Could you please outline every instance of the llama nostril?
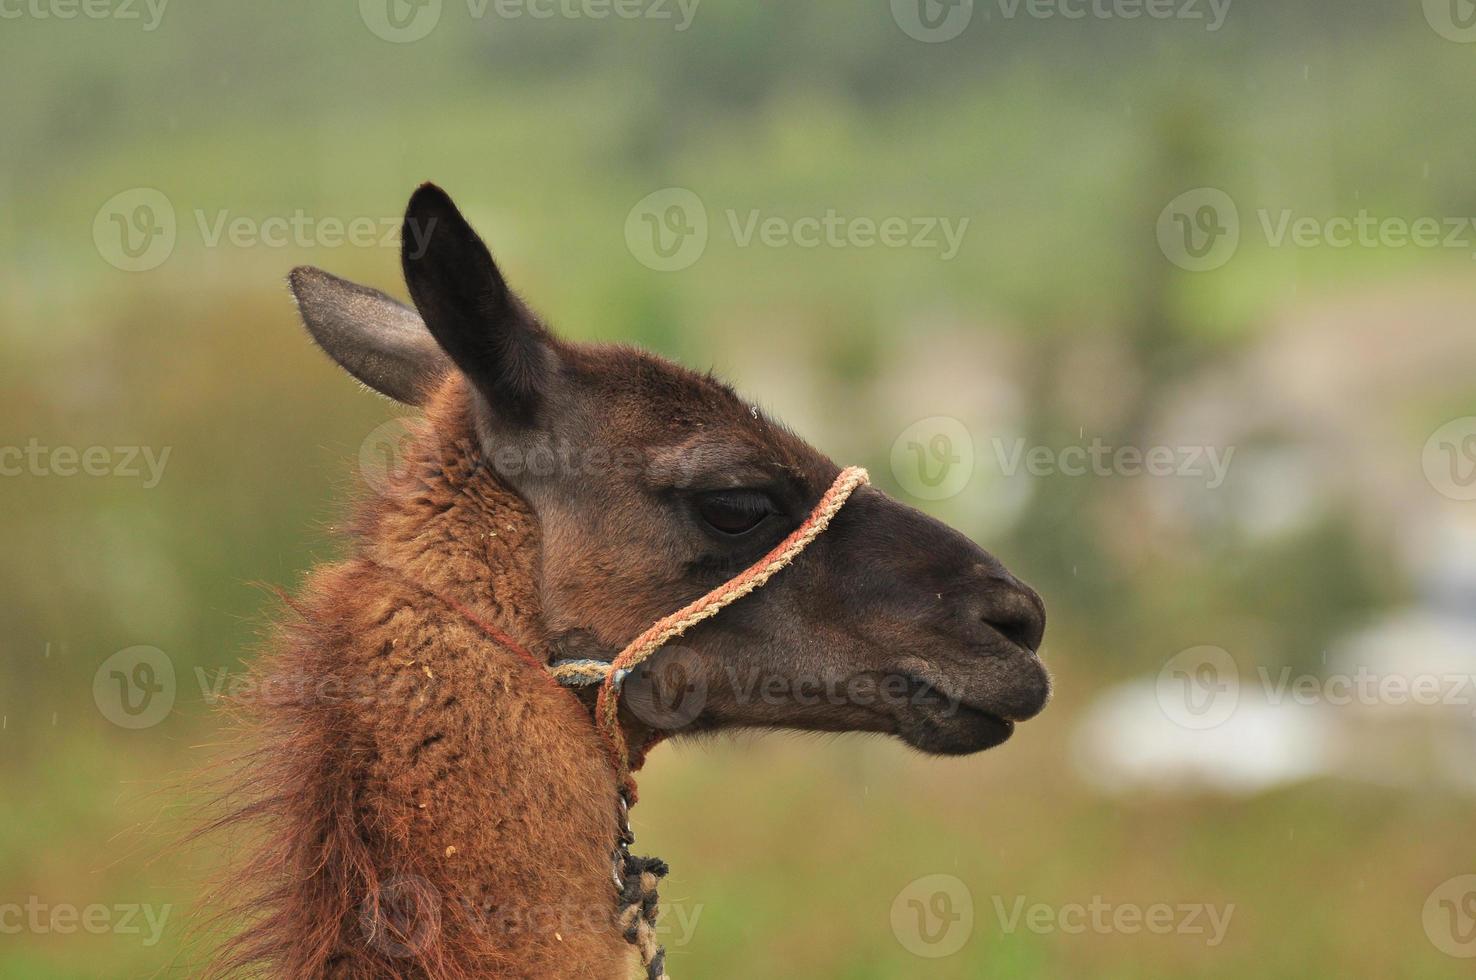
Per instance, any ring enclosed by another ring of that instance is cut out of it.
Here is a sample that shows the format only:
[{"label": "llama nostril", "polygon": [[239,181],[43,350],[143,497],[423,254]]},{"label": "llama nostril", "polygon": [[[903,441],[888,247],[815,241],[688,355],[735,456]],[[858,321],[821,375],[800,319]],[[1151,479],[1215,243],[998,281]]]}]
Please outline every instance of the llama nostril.
[{"label": "llama nostril", "polygon": [[1045,621],[1044,604],[1037,592],[1017,580],[1001,581],[989,595],[980,618],[982,622],[1010,641],[1032,652],[1037,652],[1044,635]]}]

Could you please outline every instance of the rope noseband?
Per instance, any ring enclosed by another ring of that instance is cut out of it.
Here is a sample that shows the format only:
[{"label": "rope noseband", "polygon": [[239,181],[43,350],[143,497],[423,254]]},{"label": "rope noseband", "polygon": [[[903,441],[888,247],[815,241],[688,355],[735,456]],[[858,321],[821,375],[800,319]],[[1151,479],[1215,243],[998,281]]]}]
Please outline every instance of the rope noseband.
[{"label": "rope noseband", "polygon": [[660,859],[633,857],[628,848],[636,841],[629,825],[628,810],[637,800],[635,782],[630,749],[619,723],[619,699],[626,677],[665,644],[761,586],[790,563],[821,534],[856,489],[870,481],[866,469],[854,466],[843,469],[804,521],[760,560],[703,596],[654,623],[619,652],[612,661],[567,660],[545,665],[523,646],[448,596],[430,593],[497,643],[567,686],[600,685],[593,720],[602,737],[619,782],[619,835],[612,859],[612,880],[619,894],[619,925],[625,939],[638,949],[649,980],[666,980],[664,948],[654,941],[658,908],[656,886],[669,869]]}]

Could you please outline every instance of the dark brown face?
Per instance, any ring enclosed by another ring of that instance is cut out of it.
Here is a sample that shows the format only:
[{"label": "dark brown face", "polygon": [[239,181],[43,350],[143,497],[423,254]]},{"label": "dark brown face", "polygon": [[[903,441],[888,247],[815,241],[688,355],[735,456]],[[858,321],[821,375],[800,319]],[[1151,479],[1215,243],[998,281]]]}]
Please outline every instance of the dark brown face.
[{"label": "dark brown face", "polygon": [[[476,391],[482,449],[490,470],[529,501],[542,527],[541,596],[544,617],[561,656],[608,660],[647,626],[746,569],[803,521],[840,471],[834,463],[714,380],[634,349],[567,344],[551,337],[507,289],[488,252],[443,193],[429,185],[417,192],[406,215],[424,249],[405,256],[406,280],[429,335],[423,338],[393,309],[379,317],[396,342],[383,350],[334,352],[346,327],[314,329],[311,305],[295,275],[300,304],[317,339],[360,379],[405,401],[450,359]],[[1049,676],[1036,656],[1045,624],[1041,598],[963,535],[870,487],[861,487],[808,549],[771,581],[667,646],[627,681],[622,706],[628,721],[680,735],[741,726],[889,733],[928,753],[959,754],[988,748],[1009,738],[1015,722],[1038,714],[1049,697]],[[369,301],[356,295],[354,313],[362,320]]]},{"label": "dark brown face", "polygon": [[[767,585],[686,634],[628,682],[624,705],[637,721],[680,735],[736,726],[891,733],[930,753],[966,753],[990,747],[1010,736],[1014,722],[1034,716],[1049,698],[1049,677],[1036,656],[1045,624],[1042,600],[978,546],[941,523],[864,486],[847,502],[825,533]],[[542,596],[546,622],[568,656],[609,659],[643,628],[749,567],[803,521],[840,471],[834,463],[716,382],[635,350],[556,346],[556,373],[536,423],[515,438],[521,452],[505,452],[505,461],[540,458],[557,465],[525,469],[513,482],[535,508],[544,530]]]}]

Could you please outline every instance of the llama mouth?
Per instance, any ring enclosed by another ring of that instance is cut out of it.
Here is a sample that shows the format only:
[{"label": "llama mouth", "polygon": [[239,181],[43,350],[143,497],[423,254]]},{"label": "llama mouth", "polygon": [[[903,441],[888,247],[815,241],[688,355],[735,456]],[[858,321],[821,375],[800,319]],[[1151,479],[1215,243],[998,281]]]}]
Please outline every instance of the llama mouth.
[{"label": "llama mouth", "polygon": [[908,676],[910,692],[906,710],[899,713],[897,734],[903,741],[924,752],[937,755],[965,755],[995,747],[1007,741],[1015,730],[1015,721],[986,708],[944,695],[937,686],[921,678]]}]

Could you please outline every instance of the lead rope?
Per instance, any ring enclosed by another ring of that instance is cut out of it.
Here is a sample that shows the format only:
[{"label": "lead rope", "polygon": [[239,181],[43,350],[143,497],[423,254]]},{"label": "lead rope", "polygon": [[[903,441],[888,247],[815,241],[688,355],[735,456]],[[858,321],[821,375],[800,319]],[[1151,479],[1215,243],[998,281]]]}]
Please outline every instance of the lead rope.
[{"label": "lead rope", "polygon": [[804,522],[767,554],[743,572],[656,623],[632,640],[612,661],[565,660],[543,665],[531,652],[455,600],[413,583],[457,612],[495,642],[543,670],[565,687],[600,685],[593,720],[603,738],[618,780],[618,838],[612,857],[612,878],[619,900],[617,919],[623,938],[638,950],[648,980],[670,980],[665,971],[665,950],[656,940],[656,924],[659,913],[658,886],[670,869],[661,859],[631,855],[629,848],[636,842],[629,823],[629,809],[638,800],[634,775],[651,743],[641,746],[635,767],[618,716],[619,699],[626,678],[665,644],[761,586],[790,563],[829,526],[832,519],[857,488],[870,482],[866,469],[854,466],[843,469]]}]

